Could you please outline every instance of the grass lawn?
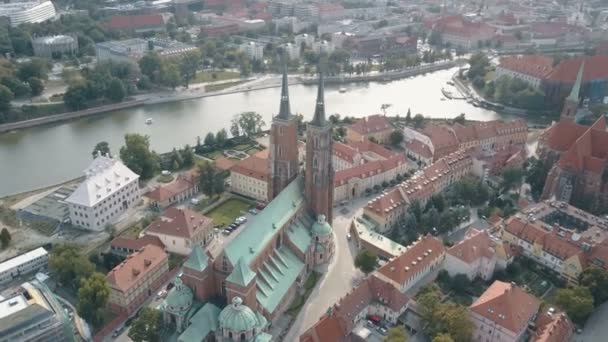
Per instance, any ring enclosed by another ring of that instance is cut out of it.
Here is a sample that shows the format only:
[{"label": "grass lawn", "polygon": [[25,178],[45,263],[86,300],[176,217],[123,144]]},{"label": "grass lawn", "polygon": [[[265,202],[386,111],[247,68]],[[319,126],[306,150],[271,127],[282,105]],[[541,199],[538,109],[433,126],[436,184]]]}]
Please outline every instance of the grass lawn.
[{"label": "grass lawn", "polygon": [[247,82],[243,80],[238,80],[240,81],[229,82],[218,84],[214,84],[206,85],[205,87],[205,91],[207,92],[211,92],[218,91],[241,84],[245,82]]},{"label": "grass lawn", "polygon": [[264,149],[258,148],[252,148],[246,151],[246,153],[250,155],[252,155],[263,150]]},{"label": "grass lawn", "polygon": [[139,237],[139,233],[145,229],[145,227],[142,223],[142,222],[138,221],[127,228],[120,233],[120,236],[124,237],[137,238]]},{"label": "grass lawn", "polygon": [[246,144],[240,144],[233,147],[232,148],[233,150],[242,151],[243,151],[254,146],[252,143],[248,143]]},{"label": "grass lawn", "polygon": [[295,317],[299,312],[314,288],[316,284],[320,277],[320,274],[316,272],[312,272],[309,276],[304,284],[304,293],[300,295],[300,294],[296,295],[287,312],[289,314]]},{"label": "grass lawn", "polygon": [[202,72],[198,72],[195,77],[192,83],[198,83],[213,82],[231,79],[238,78],[241,76],[238,72],[228,71],[204,71]]},{"label": "grass lawn", "polygon": [[238,198],[231,198],[226,201],[218,206],[205,214],[207,216],[213,219],[214,224],[227,225],[233,222],[237,217],[241,216],[241,212],[247,210],[252,207],[252,203],[242,199]]},{"label": "grass lawn", "polygon": [[214,160],[223,155],[221,150],[217,150],[215,151],[203,154],[204,157]]}]

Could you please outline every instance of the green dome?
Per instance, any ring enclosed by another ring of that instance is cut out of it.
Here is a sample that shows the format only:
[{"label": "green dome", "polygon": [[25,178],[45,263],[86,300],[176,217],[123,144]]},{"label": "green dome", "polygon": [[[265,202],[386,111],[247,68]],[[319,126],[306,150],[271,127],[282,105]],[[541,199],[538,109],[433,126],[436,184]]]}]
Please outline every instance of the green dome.
[{"label": "green dome", "polygon": [[164,302],[164,306],[165,310],[173,314],[180,315],[185,315],[191,307],[193,300],[193,294],[190,288],[184,285],[180,278],[176,278],[174,282],[174,286],[169,292]]},{"label": "green dome", "polygon": [[324,236],[329,235],[332,233],[332,229],[331,225],[327,222],[326,223],[325,216],[323,215],[319,215],[317,222],[314,223],[312,227],[312,232],[313,236]]},{"label": "green dome", "polygon": [[252,330],[258,326],[258,319],[255,313],[248,307],[242,304],[242,299],[239,297],[234,297],[231,305],[226,306],[221,312],[219,316],[219,324],[220,328],[229,330],[235,333],[239,333]]}]

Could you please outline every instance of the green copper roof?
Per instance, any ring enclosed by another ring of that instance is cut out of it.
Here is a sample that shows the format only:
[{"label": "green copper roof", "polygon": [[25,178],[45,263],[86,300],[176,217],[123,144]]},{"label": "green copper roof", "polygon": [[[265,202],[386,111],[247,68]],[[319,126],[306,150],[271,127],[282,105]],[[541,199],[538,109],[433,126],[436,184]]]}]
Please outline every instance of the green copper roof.
[{"label": "green copper roof", "polygon": [[185,267],[196,271],[201,272],[205,270],[209,263],[209,259],[204,250],[199,244],[196,244],[187,260],[183,265]]},{"label": "green copper roof", "polygon": [[258,272],[257,289],[256,297],[259,303],[270,313],[274,312],[278,304],[293,284],[304,267],[304,263],[286,247],[282,247],[269,257]]},{"label": "green copper roof", "polygon": [[242,304],[242,299],[239,297],[234,297],[231,304],[225,307],[221,312],[219,316],[219,327],[237,333],[249,331],[259,326],[258,316],[248,307]]},{"label": "green copper roof", "polygon": [[278,232],[280,227],[285,224],[304,203],[304,195],[303,197],[304,183],[302,177],[300,176],[293,181],[274,199],[260,213],[250,220],[248,224],[243,227],[243,231],[234,238],[225,248],[225,254],[229,261],[234,266],[241,257],[248,265],[253,260],[272,239]]},{"label": "green copper roof", "polygon": [[164,301],[162,306],[163,310],[164,310],[173,314],[182,316],[186,314],[190,308],[192,304],[193,298],[193,294],[190,288],[184,285],[180,278],[176,278],[174,282],[175,286],[169,291],[169,293]]},{"label": "green copper roof", "polygon": [[332,232],[332,228],[330,224],[325,220],[325,216],[323,215],[319,215],[319,217],[317,221],[312,225],[312,232],[313,236],[323,236],[330,235]]},{"label": "green copper roof", "polygon": [[580,91],[582,84],[583,75],[585,63],[583,62],[580,67],[578,71],[575,83],[572,88],[571,92],[566,100],[578,103],[580,100]]},{"label": "green copper roof", "polygon": [[268,342],[272,341],[272,335],[271,335],[267,333],[263,332],[261,333],[255,337],[254,342]]},{"label": "green copper roof", "polygon": [[244,258],[240,258],[230,275],[226,279],[226,281],[234,283],[239,285],[245,287],[254,279],[256,275],[250,268],[245,261]]},{"label": "green copper roof", "polygon": [[188,327],[178,338],[178,342],[198,342],[205,339],[210,333],[216,331],[218,327],[218,320],[221,310],[215,305],[207,302],[189,321],[190,323]]},{"label": "green copper roof", "polygon": [[290,225],[289,229],[287,230],[287,234],[289,239],[300,252],[305,253],[308,249],[311,243],[312,238],[307,227],[310,227],[305,223],[306,221],[302,218],[300,218]]}]

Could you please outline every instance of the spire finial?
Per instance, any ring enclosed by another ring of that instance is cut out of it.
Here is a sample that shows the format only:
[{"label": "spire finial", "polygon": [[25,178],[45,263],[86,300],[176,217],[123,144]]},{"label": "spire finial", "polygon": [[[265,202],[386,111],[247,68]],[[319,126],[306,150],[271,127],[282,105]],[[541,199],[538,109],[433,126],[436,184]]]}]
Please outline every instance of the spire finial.
[{"label": "spire finial", "polygon": [[284,50],[281,57],[283,66],[282,79],[282,88],[281,93],[280,108],[278,116],[279,118],[287,120],[291,117],[289,98],[288,87],[287,63],[286,53]]},{"label": "spire finial", "polygon": [[580,100],[580,89],[582,85],[582,81],[583,77],[585,62],[583,61],[578,71],[577,75],[576,80],[573,86],[570,94],[567,99],[569,101],[576,102],[577,104]]},{"label": "spire finial", "polygon": [[319,65],[319,78],[318,91],[316,103],[315,111],[313,119],[310,123],[316,126],[323,126],[327,123],[325,115],[324,96],[324,82],[323,71],[321,65]]}]

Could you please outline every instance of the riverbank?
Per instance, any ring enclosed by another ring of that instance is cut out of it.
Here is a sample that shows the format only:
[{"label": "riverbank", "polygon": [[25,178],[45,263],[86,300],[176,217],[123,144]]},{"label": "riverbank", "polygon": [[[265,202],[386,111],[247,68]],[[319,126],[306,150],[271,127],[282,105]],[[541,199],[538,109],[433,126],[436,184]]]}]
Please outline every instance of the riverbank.
[{"label": "riverbank", "polygon": [[[280,77],[264,77],[256,79],[250,79],[223,90],[206,92],[205,86],[186,89],[176,92],[156,93],[141,95],[132,100],[114,104],[91,108],[84,110],[59,114],[28,120],[4,124],[0,124],[0,133],[80,118],[104,113],[112,111],[137,107],[143,105],[153,105],[209,97],[213,97],[280,87]],[[377,81],[388,82],[451,68],[467,63],[463,58],[451,61],[445,61],[398,70],[386,72],[380,72],[358,75],[349,75],[329,76],[324,79],[327,84],[340,84],[362,82],[372,82]],[[309,85],[316,84],[317,78],[298,75],[289,80],[290,85],[304,84]],[[233,79],[227,82],[234,82]]]}]

